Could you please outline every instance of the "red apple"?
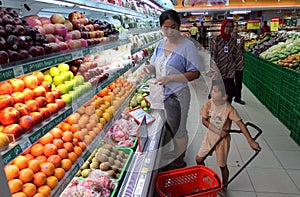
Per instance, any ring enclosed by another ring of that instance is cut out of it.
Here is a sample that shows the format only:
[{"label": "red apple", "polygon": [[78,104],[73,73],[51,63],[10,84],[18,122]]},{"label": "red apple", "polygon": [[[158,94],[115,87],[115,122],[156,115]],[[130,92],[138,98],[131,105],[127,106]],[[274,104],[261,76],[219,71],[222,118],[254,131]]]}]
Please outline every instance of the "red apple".
[{"label": "red apple", "polygon": [[33,100],[29,100],[25,102],[26,106],[28,106],[30,110],[30,112],[34,112],[38,111],[39,107],[39,105],[37,101]]},{"label": "red apple", "polygon": [[29,88],[33,90],[35,88],[38,86],[38,80],[36,76],[32,75],[28,75],[23,78],[23,79],[25,86],[25,88]]},{"label": "red apple", "polygon": [[41,96],[40,97],[36,97],[35,100],[36,101],[37,101],[39,108],[45,107],[47,105],[47,101],[45,97]]},{"label": "red apple", "polygon": [[66,106],[66,104],[64,100],[60,99],[55,99],[55,103],[58,104],[59,110],[60,110]]},{"label": "red apple", "polygon": [[46,92],[45,96],[47,103],[54,103],[55,101],[55,97],[53,93],[54,92]]},{"label": "red apple", "polygon": [[13,79],[9,80],[10,83],[12,87],[12,92],[22,92],[24,90],[25,86],[24,81],[20,79],[14,78],[16,79]]},{"label": "red apple", "polygon": [[29,108],[26,104],[22,103],[15,103],[14,106],[14,108],[20,112],[20,116],[24,116],[29,114],[30,113],[30,109]]},{"label": "red apple", "polygon": [[[5,134],[9,135],[9,134],[13,135],[15,139],[19,138],[23,133],[22,127],[20,125],[16,124],[12,124],[7,126],[6,126],[3,131]],[[11,138],[10,141],[13,141]]]},{"label": "red apple", "polygon": [[57,103],[50,103],[46,105],[46,109],[47,107],[50,111],[52,115],[58,112],[59,111],[59,107]]},{"label": "red apple", "polygon": [[52,84],[48,82],[44,81],[43,81],[41,85],[45,88],[46,92],[51,92],[52,90]]},{"label": "red apple", "polygon": [[46,34],[50,34],[55,35],[56,33],[56,29],[54,24],[45,24],[41,27],[43,27],[46,33]]},{"label": "red apple", "polygon": [[46,24],[51,24],[51,20],[49,18],[45,17],[39,17],[39,19],[43,25]]},{"label": "red apple", "polygon": [[25,101],[25,94],[22,92],[13,92],[15,93],[11,93],[13,94],[11,95],[14,101],[14,103],[24,103]]},{"label": "red apple", "polygon": [[35,71],[37,72],[33,72],[32,75],[36,76],[38,80],[38,85],[41,85],[44,80],[44,74],[40,71]]},{"label": "red apple", "polygon": [[12,93],[12,87],[10,83],[8,82],[0,82],[0,95],[7,94],[11,95]]},{"label": "red apple", "polygon": [[45,120],[49,118],[50,118],[51,114],[51,113],[50,109],[49,109],[45,107],[44,108],[40,108],[38,109],[42,116],[43,116],[43,120]]},{"label": "red apple", "polygon": [[60,99],[61,97],[61,92],[59,90],[55,89],[52,90],[52,91],[55,97],[55,99]]},{"label": "red apple", "polygon": [[33,91],[35,95],[35,97],[44,96],[45,96],[46,90],[43,86],[37,86],[37,87],[33,89]]},{"label": "red apple", "polygon": [[59,42],[59,45],[61,49],[61,51],[68,50],[69,48],[67,43],[65,42]]},{"label": "red apple", "polygon": [[30,88],[25,88],[23,91],[23,92],[25,95],[25,101],[34,99],[35,98],[35,94],[34,94],[33,90],[29,89]]},{"label": "red apple", "polygon": [[22,116],[19,120],[19,124],[22,128],[24,133],[25,132],[26,132],[30,130],[35,126],[35,122],[34,122],[32,117],[29,115],[24,115],[26,116]]},{"label": "red apple", "polygon": [[2,95],[0,95],[0,110],[1,110],[7,107],[11,107],[13,105],[14,101],[14,100],[10,95],[6,94]]},{"label": "red apple", "polygon": [[68,29],[65,25],[61,24],[55,24],[56,31],[57,35],[59,35],[63,37],[66,36],[67,32],[68,34]]},{"label": "red apple", "polygon": [[0,113],[0,122],[5,126],[18,122],[20,115],[19,111],[12,107],[7,107],[3,109]]},{"label": "red apple", "polygon": [[73,29],[73,25],[69,20],[65,20],[64,26],[65,25],[67,27],[68,31],[72,31]]},{"label": "red apple", "polygon": [[62,24],[65,23],[65,19],[63,15],[61,14],[53,14],[50,19],[53,24],[60,23],[58,24]]},{"label": "red apple", "polygon": [[39,112],[31,112],[30,115],[32,118],[35,124],[36,125],[40,124],[43,120],[43,117],[41,113]]}]

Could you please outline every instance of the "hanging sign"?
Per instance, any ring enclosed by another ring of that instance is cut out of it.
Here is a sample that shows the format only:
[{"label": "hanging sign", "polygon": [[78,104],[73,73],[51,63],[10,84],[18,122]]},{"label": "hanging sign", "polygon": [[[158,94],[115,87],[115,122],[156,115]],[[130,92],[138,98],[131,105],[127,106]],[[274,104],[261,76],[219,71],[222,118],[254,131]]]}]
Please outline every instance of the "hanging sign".
[{"label": "hanging sign", "polygon": [[205,21],[212,21],[213,17],[210,15],[206,15],[204,18]]},{"label": "hanging sign", "polygon": [[138,148],[139,152],[143,152],[145,149],[148,139],[148,130],[146,121],[146,117],[145,115],[142,119],[142,120],[137,129],[136,134],[138,138]]},{"label": "hanging sign", "polygon": [[240,15],[233,15],[233,20],[236,21],[240,20]]},{"label": "hanging sign", "polygon": [[190,22],[195,22],[197,18],[196,16],[191,16],[189,19]]},{"label": "hanging sign", "polygon": [[291,19],[286,19],[286,26],[290,26],[291,24]]},{"label": "hanging sign", "polygon": [[293,18],[292,21],[292,26],[297,26],[297,18]]},{"label": "hanging sign", "polygon": [[279,27],[279,20],[281,19],[277,18],[272,18],[271,21],[270,26],[270,30],[273,31],[278,31]]},{"label": "hanging sign", "polygon": [[258,19],[254,19],[256,20],[248,20],[247,23],[247,30],[255,30],[260,29],[260,20]]}]

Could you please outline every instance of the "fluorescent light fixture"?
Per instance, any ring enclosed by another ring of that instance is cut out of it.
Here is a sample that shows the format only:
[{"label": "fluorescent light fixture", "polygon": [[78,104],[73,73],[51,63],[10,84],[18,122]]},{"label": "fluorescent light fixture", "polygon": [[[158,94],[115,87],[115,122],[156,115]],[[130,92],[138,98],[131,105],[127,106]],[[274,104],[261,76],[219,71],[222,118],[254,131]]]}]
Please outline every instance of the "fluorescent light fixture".
[{"label": "fluorescent light fixture", "polygon": [[142,1],[142,2],[147,4],[152,7],[160,11],[164,11],[164,9],[163,9],[152,2],[148,0],[146,0]]},{"label": "fluorescent light fixture", "polygon": [[86,6],[79,6],[79,8],[86,9],[94,11],[98,11],[108,13],[121,15],[125,15],[122,13],[116,12],[103,9],[97,8]]},{"label": "fluorescent light fixture", "polygon": [[194,15],[205,15],[209,13],[207,12],[197,12],[193,13],[190,14]]},{"label": "fluorescent light fixture", "polygon": [[64,1],[50,0],[34,0],[40,2],[53,4],[58,5],[66,6],[71,7],[75,6],[74,5],[73,3],[63,2]]},{"label": "fluorescent light fixture", "polygon": [[244,11],[231,11],[230,14],[247,14],[252,12],[250,11],[246,11],[248,10]]}]

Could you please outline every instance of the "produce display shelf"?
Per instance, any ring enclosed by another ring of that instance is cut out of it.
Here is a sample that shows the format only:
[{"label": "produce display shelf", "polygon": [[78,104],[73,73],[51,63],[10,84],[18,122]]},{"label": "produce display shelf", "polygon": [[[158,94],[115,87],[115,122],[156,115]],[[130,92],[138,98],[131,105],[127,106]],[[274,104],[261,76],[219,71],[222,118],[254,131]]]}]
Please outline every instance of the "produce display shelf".
[{"label": "produce display shelf", "polygon": [[147,57],[145,58],[138,63],[138,66],[136,66],[132,69],[132,73],[133,73],[137,70],[149,60],[149,57]]},{"label": "produce display shelf", "polygon": [[147,48],[161,40],[163,38],[158,38],[160,39],[157,39],[148,43],[145,45],[139,48],[131,50],[131,54],[134,54],[146,48]]},{"label": "produce display shelf", "polygon": [[300,72],[297,72],[293,70],[286,68],[283,69],[282,82],[281,95],[288,100],[293,103],[297,106],[300,107]]},{"label": "produce display shelf", "polygon": [[[96,136],[92,142],[82,154],[82,156],[77,158],[79,159],[75,162],[77,163],[71,166],[73,167],[66,173],[65,177],[62,182],[59,182],[59,183],[53,191],[51,196],[55,197],[60,195],[73,178],[78,171],[84,163],[90,156],[95,149],[101,145],[101,141],[104,139],[105,133],[112,125],[115,120],[116,119],[112,118],[103,128],[101,132]],[[123,103],[118,110],[114,113],[113,117],[117,117],[121,116],[120,115],[128,104],[130,100],[134,93],[134,90]]]},{"label": "produce display shelf", "polygon": [[279,113],[280,97],[281,96],[277,93],[276,93],[270,89],[268,88],[266,88],[265,91],[266,96],[265,97],[265,104],[266,106],[271,112],[274,116],[278,117]]},{"label": "produce display shelf", "polygon": [[296,124],[297,118],[294,113],[294,111],[295,105],[289,101],[282,97],[280,99],[279,115],[279,119],[292,131],[294,128]]},{"label": "produce display shelf", "polygon": [[48,68],[54,65],[74,60],[89,55],[103,51],[123,45],[131,43],[129,40],[119,40],[100,44],[86,48],[82,48],[59,53],[51,54],[44,56],[29,59],[30,61],[28,59],[23,61],[10,63],[6,65],[0,65],[0,82],[21,76],[25,74],[28,74],[32,72]]},{"label": "produce display shelf", "polygon": [[261,73],[262,77],[263,77],[267,80],[265,80],[267,86],[275,92],[278,93],[280,93],[281,89],[282,77],[283,73],[282,72],[282,67],[279,66],[270,62],[269,62],[265,73]]},{"label": "produce display shelf", "polygon": [[33,129],[32,131],[25,135],[15,142],[10,144],[9,147],[1,152],[2,159],[5,165],[6,165],[20,154],[26,150],[30,147],[36,142],[44,135],[57,125],[74,112],[76,112],[78,108],[83,105],[91,99],[100,91],[111,83],[122,75],[127,71],[131,69],[131,65],[121,69],[121,71],[110,77],[101,83],[100,83],[95,87],[74,101],[62,111],[60,111],[55,115],[50,117],[50,119],[39,126]]},{"label": "produce display shelf", "polygon": [[129,30],[130,34],[132,35],[136,35],[146,33],[152,32],[160,30],[160,28],[158,27],[153,27],[149,28],[149,27],[147,28],[134,28]]}]

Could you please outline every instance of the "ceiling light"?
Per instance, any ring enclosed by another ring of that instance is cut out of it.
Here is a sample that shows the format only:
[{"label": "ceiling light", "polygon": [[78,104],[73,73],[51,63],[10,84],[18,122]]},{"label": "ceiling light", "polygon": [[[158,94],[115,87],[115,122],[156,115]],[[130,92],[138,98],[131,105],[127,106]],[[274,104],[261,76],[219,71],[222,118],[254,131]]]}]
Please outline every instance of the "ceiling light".
[{"label": "ceiling light", "polygon": [[53,4],[58,5],[66,6],[71,7],[75,6],[74,5],[73,3],[64,2],[55,0],[34,0],[40,2]]},{"label": "ceiling light", "polygon": [[193,13],[190,14],[194,15],[205,15],[209,13],[207,12],[197,12]]},{"label": "ceiling light", "polygon": [[231,11],[230,14],[246,14],[251,13],[251,11]]}]

